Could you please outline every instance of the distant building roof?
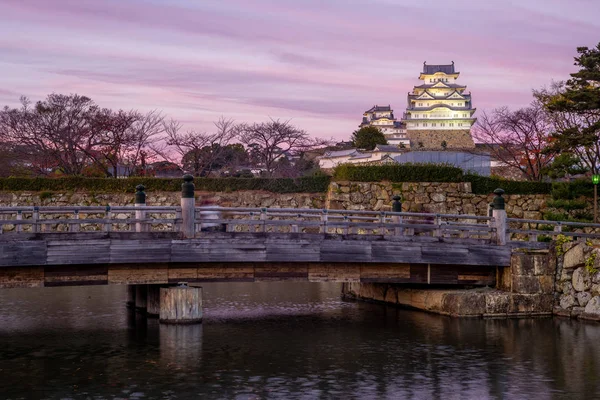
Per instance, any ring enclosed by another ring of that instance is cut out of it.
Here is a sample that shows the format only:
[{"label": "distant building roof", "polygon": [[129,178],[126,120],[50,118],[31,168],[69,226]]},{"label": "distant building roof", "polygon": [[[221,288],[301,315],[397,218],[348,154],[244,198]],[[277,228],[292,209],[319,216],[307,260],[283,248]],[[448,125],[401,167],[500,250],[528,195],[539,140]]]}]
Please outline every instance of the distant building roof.
[{"label": "distant building roof", "polygon": [[337,151],[329,151],[324,154],[323,157],[333,158],[338,157],[342,157],[349,156],[355,153],[357,153],[357,149],[352,148],[352,149],[343,150]]},{"label": "distant building roof", "polygon": [[443,83],[443,85],[448,87],[451,88],[466,88],[466,85],[454,84],[455,83],[437,82],[436,83],[432,83],[419,85],[414,87],[415,88],[424,88],[422,89],[432,88],[440,83]]},{"label": "distant building roof", "polygon": [[448,65],[428,65],[424,61],[423,68],[423,74],[434,74],[438,72],[442,72],[448,74],[455,74],[454,62],[452,60],[452,64]]},{"label": "distant building roof", "polygon": [[364,112],[366,113],[375,112],[388,111],[392,111],[391,106],[392,105],[385,106],[381,106],[375,105],[370,109]]},{"label": "distant building roof", "polygon": [[377,144],[373,151],[390,152],[399,152],[403,151],[397,146],[393,145],[387,145]]}]

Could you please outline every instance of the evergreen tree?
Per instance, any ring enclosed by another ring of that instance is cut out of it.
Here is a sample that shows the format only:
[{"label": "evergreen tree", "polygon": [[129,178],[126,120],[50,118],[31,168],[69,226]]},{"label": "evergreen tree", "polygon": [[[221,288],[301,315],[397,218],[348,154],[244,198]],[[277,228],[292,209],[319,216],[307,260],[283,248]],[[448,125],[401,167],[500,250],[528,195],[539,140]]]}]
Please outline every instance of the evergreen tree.
[{"label": "evergreen tree", "polygon": [[387,144],[387,141],[384,135],[377,127],[371,126],[361,127],[359,130],[353,132],[351,139],[353,146],[357,148],[369,150],[373,150],[377,144]]}]

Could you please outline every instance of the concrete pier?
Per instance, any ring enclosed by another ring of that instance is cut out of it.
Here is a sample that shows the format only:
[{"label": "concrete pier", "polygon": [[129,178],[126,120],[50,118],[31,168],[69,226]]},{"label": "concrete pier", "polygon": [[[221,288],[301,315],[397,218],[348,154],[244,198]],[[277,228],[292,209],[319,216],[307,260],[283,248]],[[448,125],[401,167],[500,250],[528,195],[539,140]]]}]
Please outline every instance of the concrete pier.
[{"label": "concrete pier", "polygon": [[127,285],[127,297],[126,306],[129,308],[133,308],[135,307],[136,297],[136,285]]}]

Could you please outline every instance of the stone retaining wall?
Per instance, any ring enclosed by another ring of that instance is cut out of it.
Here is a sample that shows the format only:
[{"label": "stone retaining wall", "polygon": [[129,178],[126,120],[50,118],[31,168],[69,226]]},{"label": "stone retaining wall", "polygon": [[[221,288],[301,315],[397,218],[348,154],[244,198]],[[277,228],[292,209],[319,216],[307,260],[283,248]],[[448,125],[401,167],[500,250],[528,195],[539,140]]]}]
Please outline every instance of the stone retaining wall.
[{"label": "stone retaining wall", "polygon": [[557,315],[583,319],[600,320],[600,246],[591,242],[575,244],[570,242],[564,243],[558,242],[555,249],[559,256],[557,266],[555,290],[556,294],[554,313]]}]

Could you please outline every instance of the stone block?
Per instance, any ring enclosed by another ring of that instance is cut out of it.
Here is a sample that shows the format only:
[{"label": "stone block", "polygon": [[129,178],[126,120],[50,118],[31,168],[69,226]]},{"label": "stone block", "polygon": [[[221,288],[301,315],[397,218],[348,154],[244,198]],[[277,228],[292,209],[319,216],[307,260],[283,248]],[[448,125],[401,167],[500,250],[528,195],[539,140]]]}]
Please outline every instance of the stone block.
[{"label": "stone block", "polygon": [[460,292],[455,294],[447,294],[444,298],[443,304],[442,306],[444,311],[455,316],[481,316],[486,313],[486,303],[485,294],[480,292],[474,292],[470,293],[466,292]]},{"label": "stone block", "polygon": [[539,281],[540,289],[541,293],[550,294],[554,292],[554,286],[555,281],[553,276],[551,275],[544,275],[536,277]]},{"label": "stone block", "polygon": [[554,296],[549,294],[512,294],[510,300],[508,310],[509,314],[520,314],[527,313],[525,314],[536,313],[552,313],[554,301]]},{"label": "stone block", "polygon": [[599,315],[600,317],[600,296],[593,296],[586,305],[585,308],[585,313],[588,314],[592,314]]},{"label": "stone block", "polygon": [[397,304],[397,291],[395,287],[393,286],[388,286],[388,287],[385,293],[384,300],[387,303]]},{"label": "stone block", "polygon": [[498,292],[491,292],[485,294],[486,309],[485,312],[487,314],[507,314],[509,306],[510,294],[506,293]]},{"label": "stone block", "polygon": [[533,276],[513,275],[512,278],[512,293],[532,294],[541,292],[540,282],[538,277]]},{"label": "stone block", "polygon": [[556,257],[553,256],[553,254],[540,254],[534,256],[534,275],[554,275],[556,272]]},{"label": "stone block", "polygon": [[385,297],[386,284],[372,283],[364,283],[360,285],[359,297],[363,298],[378,301],[384,301]]},{"label": "stone block", "polygon": [[575,296],[571,294],[564,294],[560,296],[559,301],[560,307],[563,309],[569,309],[577,304],[577,302]]},{"label": "stone block", "polygon": [[571,310],[571,316],[572,318],[576,318],[578,317],[584,313],[585,309],[584,307],[574,306]]},{"label": "stone block", "polygon": [[512,273],[513,275],[526,276],[534,276],[534,256],[523,252],[515,252],[511,254],[511,261],[510,261]]},{"label": "stone block", "polygon": [[577,244],[569,249],[564,256],[563,268],[567,269],[571,268],[575,268],[581,266],[585,264],[584,248],[584,244]]},{"label": "stone block", "polygon": [[579,292],[576,294],[576,298],[580,307],[585,307],[590,300],[591,300],[592,296],[589,292]]},{"label": "stone block", "polygon": [[589,272],[583,267],[579,267],[573,272],[572,283],[574,289],[579,292],[585,291],[591,289],[591,278]]}]

